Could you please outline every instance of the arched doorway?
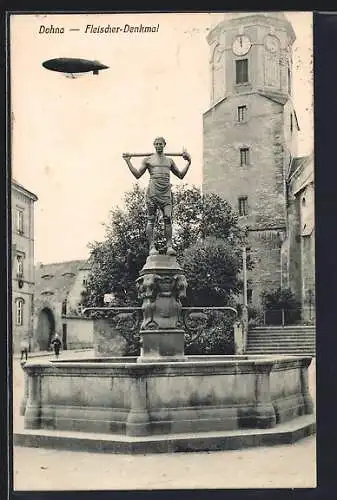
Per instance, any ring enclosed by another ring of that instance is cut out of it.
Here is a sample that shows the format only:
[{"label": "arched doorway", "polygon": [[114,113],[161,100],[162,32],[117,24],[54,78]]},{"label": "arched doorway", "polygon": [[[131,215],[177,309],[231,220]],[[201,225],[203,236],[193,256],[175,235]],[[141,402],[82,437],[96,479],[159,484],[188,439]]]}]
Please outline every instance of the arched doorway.
[{"label": "arched doorway", "polygon": [[40,350],[48,350],[50,345],[51,340],[55,332],[55,321],[53,313],[48,307],[46,307],[40,311],[38,318],[38,322],[36,336],[36,340]]}]

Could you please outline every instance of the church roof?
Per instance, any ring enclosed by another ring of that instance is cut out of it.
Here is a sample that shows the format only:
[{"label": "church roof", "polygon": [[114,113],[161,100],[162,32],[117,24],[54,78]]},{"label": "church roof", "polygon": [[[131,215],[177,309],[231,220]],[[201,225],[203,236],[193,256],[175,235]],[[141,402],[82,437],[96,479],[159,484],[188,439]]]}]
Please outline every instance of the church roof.
[{"label": "church roof", "polygon": [[284,105],[288,100],[288,96],[285,95],[277,92],[261,90],[256,91],[261,95],[273,101],[282,105]]},{"label": "church roof", "polygon": [[12,182],[12,188],[17,189],[15,190],[20,191],[34,201],[38,201],[38,197],[33,193],[27,189],[21,184],[13,178],[12,179],[11,184]]},{"label": "church roof", "polygon": [[[261,90],[263,89],[258,89],[253,91],[247,92],[250,94],[258,94],[274,102],[283,106],[287,102],[289,98],[284,94],[276,92]],[[204,115],[205,115],[220,104],[225,101],[230,97],[232,97],[232,95],[227,95],[210,106],[204,113]],[[295,114],[296,124],[299,131],[299,128],[296,113]],[[239,94],[242,95],[244,94]]]},{"label": "church roof", "polygon": [[313,154],[305,156],[293,158],[290,168],[289,172],[288,177],[289,180],[295,173],[295,172],[299,172],[303,170],[305,166],[306,166],[311,162],[313,161]]},{"label": "church roof", "polygon": [[74,284],[77,274],[81,269],[85,269],[86,260],[75,260],[69,261],[46,264],[37,264],[35,267],[35,291],[36,297],[42,298],[45,296],[51,295],[53,300],[60,301],[64,300]]}]

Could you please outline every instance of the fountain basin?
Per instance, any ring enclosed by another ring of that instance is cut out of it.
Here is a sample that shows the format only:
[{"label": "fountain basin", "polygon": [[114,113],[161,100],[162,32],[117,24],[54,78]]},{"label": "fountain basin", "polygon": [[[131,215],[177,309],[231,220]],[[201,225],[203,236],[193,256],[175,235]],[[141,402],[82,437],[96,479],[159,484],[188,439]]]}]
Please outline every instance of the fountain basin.
[{"label": "fountain basin", "polygon": [[57,431],[73,431],[110,434],[122,436],[168,436],[173,434],[214,432],[244,429],[267,429],[314,412],[308,386],[308,369],[312,357],[302,356],[243,356],[185,356],[185,362],[148,362],[137,363],[137,358],[94,358],[86,360],[42,361],[28,362],[24,368],[27,379],[24,425],[25,429],[45,429]]}]

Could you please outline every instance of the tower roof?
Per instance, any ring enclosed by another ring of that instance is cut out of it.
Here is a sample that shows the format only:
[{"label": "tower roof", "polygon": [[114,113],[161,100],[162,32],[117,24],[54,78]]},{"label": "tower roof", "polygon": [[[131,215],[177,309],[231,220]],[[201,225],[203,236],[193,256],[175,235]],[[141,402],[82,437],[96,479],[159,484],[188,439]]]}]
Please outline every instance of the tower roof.
[{"label": "tower roof", "polygon": [[211,43],[216,40],[222,31],[224,31],[231,26],[238,26],[244,22],[245,23],[253,24],[258,21],[263,21],[274,24],[276,26],[282,27],[287,29],[288,35],[292,42],[297,38],[290,22],[284,12],[274,11],[254,11],[252,12],[233,12],[224,14],[224,20],[216,25],[213,29],[211,29],[207,37],[208,43]]},{"label": "tower roof", "polygon": [[257,11],[253,12],[235,12],[227,13],[223,16],[225,21],[232,19],[237,19],[247,17],[254,15],[261,15],[267,17],[273,17],[284,21],[288,21],[284,13],[283,12],[273,11],[268,12],[262,11]]}]

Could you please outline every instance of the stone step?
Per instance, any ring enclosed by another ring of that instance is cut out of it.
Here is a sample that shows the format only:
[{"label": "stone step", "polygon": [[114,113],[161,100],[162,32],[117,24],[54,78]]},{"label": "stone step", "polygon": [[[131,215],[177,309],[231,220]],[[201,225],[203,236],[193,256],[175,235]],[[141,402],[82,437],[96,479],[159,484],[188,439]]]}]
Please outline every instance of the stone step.
[{"label": "stone step", "polygon": [[307,335],[303,336],[295,335],[271,335],[273,336],[265,335],[252,335],[248,333],[248,338],[251,339],[263,339],[261,340],[269,339],[273,340],[282,339],[287,339],[291,340],[292,339],[299,340],[304,340],[306,339],[313,340],[317,339],[315,335]]},{"label": "stone step", "polygon": [[281,339],[283,338],[275,339],[252,339],[248,338],[247,341],[248,344],[255,344],[259,345],[264,344],[268,345],[277,344],[286,344],[293,345],[295,344],[302,345],[306,344],[311,345],[316,345],[316,340],[314,339]]},{"label": "stone step", "polygon": [[277,350],[272,350],[268,349],[264,350],[259,349],[257,350],[248,349],[246,352],[248,353],[246,354],[262,354],[260,355],[267,354],[285,354],[304,355],[308,355],[315,356],[316,354],[315,350],[311,350],[307,349],[303,350],[281,349]]},{"label": "stone step", "polygon": [[309,339],[311,340],[316,338],[316,335],[296,335],[298,334],[292,335],[281,335],[283,334],[277,335],[272,335],[270,336],[266,334],[267,335],[259,335],[255,334],[253,335],[249,333],[248,334],[248,338],[251,339],[263,339],[261,340],[269,339],[273,340],[278,338],[289,339],[289,340],[294,339],[302,340],[303,339]]},{"label": "stone step", "polygon": [[248,345],[247,347],[248,351],[249,349],[252,350],[252,349],[257,350],[264,350],[262,349],[272,350],[285,349],[289,350],[293,349],[302,350],[315,350],[316,348],[315,346],[311,345],[302,345],[304,346],[296,345],[285,345],[279,344],[281,345],[268,345],[270,346],[265,345],[261,346],[262,345]]},{"label": "stone step", "polygon": [[[283,328],[294,328],[307,329],[316,328],[316,326],[313,322],[312,324],[306,324],[308,325],[302,324],[292,324],[284,325]],[[265,325],[260,324],[253,327],[257,329],[262,328],[277,328],[282,327],[282,325],[276,324],[263,324]]]},{"label": "stone step", "polygon": [[274,331],[266,330],[249,330],[249,334],[252,335],[268,335],[272,336],[277,335],[316,335],[316,331],[314,330],[310,331],[290,330],[285,330],[279,329],[281,330],[272,330]]},{"label": "stone step", "polygon": [[247,354],[252,356],[254,355],[258,355],[258,356],[262,355],[269,356],[306,356],[315,357],[317,353],[308,351],[302,352],[297,352],[283,351],[277,352],[271,351],[273,352],[268,352],[262,351],[264,352],[256,351],[258,352],[253,351],[255,352],[248,352]]},{"label": "stone step", "polygon": [[253,336],[248,333],[248,338],[251,339],[259,339],[263,340],[270,339],[271,341],[281,339],[293,340],[297,340],[299,341],[308,339],[311,340],[315,340],[317,336],[295,336],[297,335],[291,336],[286,336],[282,335],[276,336],[267,336],[269,335],[263,336],[258,335],[260,336],[255,335]]},{"label": "stone step", "polygon": [[305,344],[316,345],[315,339],[300,339],[302,340],[294,339],[283,339],[279,338],[281,339],[264,339],[266,340],[260,339],[248,339],[248,344],[252,344],[255,343],[260,345],[263,344],[269,344],[267,345],[274,344],[281,344],[279,343],[286,344],[297,344],[301,345]]},{"label": "stone step", "polygon": [[280,344],[299,345],[316,345],[316,344],[315,340],[301,339],[300,341],[295,339],[291,340],[283,339],[276,339],[278,340],[270,339],[264,339],[266,340],[258,339],[248,339],[248,344],[264,345],[276,345]]},{"label": "stone step", "polygon": [[249,331],[251,333],[261,333],[265,332],[269,334],[282,333],[280,332],[286,333],[295,332],[303,334],[313,334],[317,331],[316,330],[315,328],[306,329],[302,328],[290,327],[261,327],[257,328],[250,328]]},{"label": "stone step", "polygon": [[[306,324],[296,323],[298,324],[290,324],[284,325],[283,328],[292,328],[309,329],[316,328],[316,323]],[[264,328],[278,328],[282,327],[282,325],[278,324],[262,324],[252,327],[257,329]]]},{"label": "stone step", "polygon": [[248,345],[247,352],[253,352],[268,353],[285,351],[286,352],[300,352],[300,353],[309,351],[314,353],[315,349],[307,347],[287,347],[283,346],[271,348],[265,347],[257,347],[249,346]]},{"label": "stone step", "polygon": [[303,345],[303,346],[295,344],[296,345],[288,345],[284,344],[274,345],[256,345],[248,344],[247,349],[295,349],[299,350],[308,349],[315,349],[315,346],[309,345]]},{"label": "stone step", "polygon": [[251,328],[248,333],[247,353],[258,354],[278,354],[315,355],[316,347],[316,329],[315,325],[309,326],[300,325],[278,326],[267,326]]}]

